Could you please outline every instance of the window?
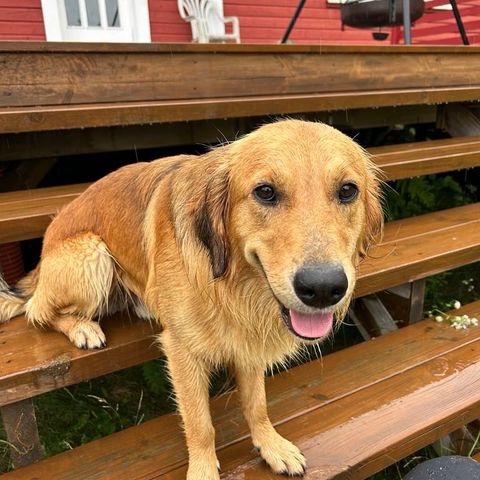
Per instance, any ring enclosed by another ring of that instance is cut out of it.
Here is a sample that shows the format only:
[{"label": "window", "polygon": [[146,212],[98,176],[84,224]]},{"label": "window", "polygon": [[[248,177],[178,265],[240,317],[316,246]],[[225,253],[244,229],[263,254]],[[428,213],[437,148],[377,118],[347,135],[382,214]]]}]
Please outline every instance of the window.
[{"label": "window", "polygon": [[148,0],[42,0],[42,8],[47,39],[49,41],[96,42],[150,42],[150,30],[148,6]]}]

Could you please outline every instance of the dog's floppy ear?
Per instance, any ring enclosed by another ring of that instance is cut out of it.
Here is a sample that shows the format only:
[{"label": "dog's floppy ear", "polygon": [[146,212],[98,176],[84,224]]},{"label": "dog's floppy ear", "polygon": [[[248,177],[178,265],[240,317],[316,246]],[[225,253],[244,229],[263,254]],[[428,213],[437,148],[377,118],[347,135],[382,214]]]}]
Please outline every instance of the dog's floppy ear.
[{"label": "dog's floppy ear", "polygon": [[207,181],[203,197],[197,207],[194,217],[194,229],[197,236],[200,241],[207,250],[210,260],[213,276],[215,279],[223,276],[227,272],[229,257],[229,247],[227,227],[229,212],[229,176],[227,171],[218,169],[212,175]]},{"label": "dog's floppy ear", "polygon": [[373,243],[378,242],[381,238],[384,222],[384,218],[382,204],[381,181],[380,182],[381,171],[369,161],[369,179],[365,196],[365,214],[364,227],[361,236],[358,251],[361,258],[365,257],[369,248]]}]

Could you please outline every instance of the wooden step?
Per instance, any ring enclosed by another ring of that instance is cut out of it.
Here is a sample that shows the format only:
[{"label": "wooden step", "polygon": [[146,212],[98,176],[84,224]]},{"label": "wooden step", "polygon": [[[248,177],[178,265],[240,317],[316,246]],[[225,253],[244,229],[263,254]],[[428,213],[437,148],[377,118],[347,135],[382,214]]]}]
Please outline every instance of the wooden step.
[{"label": "wooden step", "polygon": [[[267,394],[271,419],[281,433],[299,446],[307,457],[309,479],[363,479],[474,419],[480,415],[480,327],[458,330],[431,320],[426,320],[387,335],[326,356],[267,379]],[[5,480],[26,480],[58,478],[65,480],[78,480],[88,478],[144,480],[185,479],[186,450],[178,417],[171,413],[5,475]],[[233,391],[212,400],[211,407],[216,429],[218,454],[224,479],[278,479],[263,464],[253,450],[237,400],[237,395]],[[480,300],[455,312],[480,317]]]},{"label": "wooden step", "polygon": [[387,106],[436,104],[479,100],[480,84],[476,72],[480,67],[480,50],[475,47],[460,49],[455,47],[425,48],[417,46],[407,49],[400,46],[254,45],[191,45],[153,44],[136,46],[92,44],[80,47],[70,44],[44,46],[29,42],[1,42],[0,61],[2,65],[2,107],[0,111],[0,133],[11,133],[142,124],[326,111]]},{"label": "wooden step", "polygon": [[480,204],[469,205],[398,221],[392,222],[386,225],[384,243],[370,250],[369,256],[360,267],[359,277],[355,292],[356,296],[362,296],[415,280],[480,260]]},{"label": "wooden step", "polygon": [[[480,166],[480,136],[457,138],[378,147],[370,149],[375,162],[384,170],[386,180],[394,180],[413,176],[431,174]],[[0,194],[0,243],[24,240],[39,237],[43,234],[52,219],[59,211],[65,205],[82,193],[89,184],[85,183],[74,185],[10,192]]]},{"label": "wooden step", "polygon": [[382,89],[376,89],[363,91],[353,90],[339,92],[271,95],[252,95],[221,98],[189,99],[134,102],[90,103],[71,105],[33,106],[0,108],[0,134],[114,126],[121,126],[188,121],[292,114],[299,113],[411,105],[477,101],[480,97],[480,87],[466,85],[454,87],[429,87]]},{"label": "wooden step", "polygon": [[0,243],[25,240],[42,236],[55,215],[68,203],[78,196],[88,187],[88,183],[79,184],[56,187],[33,189],[22,191],[9,192],[0,194]]},{"label": "wooden step", "polygon": [[368,150],[373,156],[375,163],[385,172],[387,180],[395,180],[410,177],[438,173],[480,166],[480,136],[474,136],[470,137],[459,137],[448,139],[419,142],[371,148]]},{"label": "wooden step", "polygon": [[[126,316],[116,316],[102,321],[107,337],[108,345],[106,349],[87,351],[77,349],[60,333],[41,331],[27,326],[24,317],[0,326],[0,406],[124,368],[159,357],[159,352],[153,345],[154,330],[147,323],[130,321]],[[418,217],[389,223],[385,227],[384,243],[370,252],[371,257],[361,265],[356,292],[356,296],[361,296],[421,278],[436,272],[450,269],[480,259],[480,204],[473,204]]]},{"label": "wooden step", "polygon": [[155,334],[160,331],[156,326],[147,322],[131,318],[127,315],[116,315],[102,320],[102,326],[107,333],[108,346],[101,350],[83,350],[73,347],[65,337],[49,330],[40,330],[27,325],[25,318],[21,317],[0,326],[0,406],[8,404],[46,392],[94,378],[160,357],[160,352],[155,343]]}]

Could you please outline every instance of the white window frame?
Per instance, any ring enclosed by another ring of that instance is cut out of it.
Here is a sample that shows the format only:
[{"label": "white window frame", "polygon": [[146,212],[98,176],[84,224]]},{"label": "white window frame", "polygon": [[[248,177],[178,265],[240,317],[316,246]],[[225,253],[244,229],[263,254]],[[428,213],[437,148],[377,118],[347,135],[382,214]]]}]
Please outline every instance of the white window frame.
[{"label": "white window frame", "polygon": [[[132,42],[147,43],[151,42],[148,0],[127,0],[128,9],[127,13],[132,29]],[[62,4],[64,0],[41,0],[42,10],[47,41],[66,41],[63,34],[64,16],[64,8]],[[89,31],[92,37],[87,40],[92,42],[99,41],[105,42],[105,40],[95,38],[95,28]]]}]

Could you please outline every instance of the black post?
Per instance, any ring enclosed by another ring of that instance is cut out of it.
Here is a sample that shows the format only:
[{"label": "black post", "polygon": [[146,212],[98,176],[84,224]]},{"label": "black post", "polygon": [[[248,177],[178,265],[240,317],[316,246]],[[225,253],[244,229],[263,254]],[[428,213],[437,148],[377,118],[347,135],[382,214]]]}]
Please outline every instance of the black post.
[{"label": "black post", "polygon": [[295,24],[303,8],[306,1],[307,0],[300,0],[298,5],[292,18],[281,40],[282,44],[286,43]]},{"label": "black post", "polygon": [[454,16],[464,45],[468,45],[470,44],[466,33],[456,1],[457,0],[450,0],[450,4],[451,4]]}]

